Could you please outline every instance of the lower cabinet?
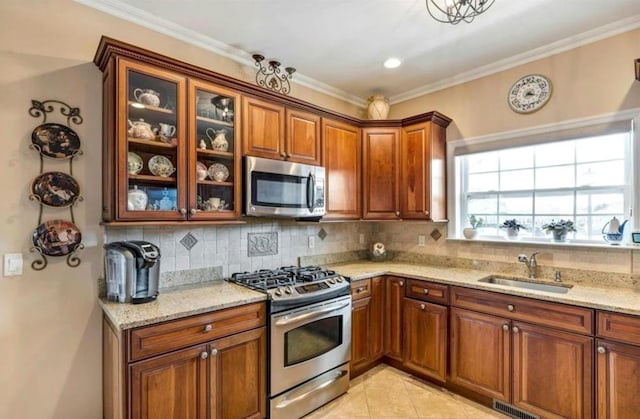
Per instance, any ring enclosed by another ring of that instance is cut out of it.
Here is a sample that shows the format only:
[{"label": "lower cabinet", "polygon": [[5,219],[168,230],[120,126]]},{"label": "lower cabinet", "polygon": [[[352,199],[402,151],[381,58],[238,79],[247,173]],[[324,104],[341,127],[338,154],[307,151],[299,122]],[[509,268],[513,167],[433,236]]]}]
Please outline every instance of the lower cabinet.
[{"label": "lower cabinet", "polygon": [[404,343],[403,347],[404,359],[403,365],[410,370],[417,372],[442,382],[446,381],[447,339],[447,332],[448,308],[442,306],[408,298],[405,298],[403,303],[404,325]]},{"label": "lower cabinet", "polygon": [[266,344],[265,307],[264,303],[242,306],[149,326],[118,332],[105,317],[103,328],[103,372],[104,406],[103,415],[105,419],[126,419],[182,418],[189,419],[227,418],[262,418],[266,416]]},{"label": "lower cabinet", "polygon": [[392,276],[387,276],[385,287],[385,301],[384,336],[384,352],[387,357],[400,361],[403,361],[403,313],[402,304],[404,299],[406,279]]},{"label": "lower cabinet", "polygon": [[596,363],[596,379],[597,417],[612,419],[630,419],[637,418],[640,414],[640,346],[620,343],[598,339],[596,343],[597,348]]},{"label": "lower cabinet", "polygon": [[355,377],[372,367],[383,355],[383,341],[382,337],[384,294],[384,277],[375,277],[375,278],[357,281],[352,284],[352,319],[351,369],[351,376]]}]

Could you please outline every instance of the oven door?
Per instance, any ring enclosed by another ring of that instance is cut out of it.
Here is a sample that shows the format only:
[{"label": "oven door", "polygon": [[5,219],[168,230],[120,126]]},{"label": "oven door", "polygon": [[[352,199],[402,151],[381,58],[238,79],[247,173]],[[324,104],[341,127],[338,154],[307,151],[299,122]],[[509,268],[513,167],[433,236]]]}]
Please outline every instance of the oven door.
[{"label": "oven door", "polygon": [[271,316],[270,394],[273,397],[295,386],[334,368],[350,360],[351,334],[351,296],[345,296],[276,314]]}]

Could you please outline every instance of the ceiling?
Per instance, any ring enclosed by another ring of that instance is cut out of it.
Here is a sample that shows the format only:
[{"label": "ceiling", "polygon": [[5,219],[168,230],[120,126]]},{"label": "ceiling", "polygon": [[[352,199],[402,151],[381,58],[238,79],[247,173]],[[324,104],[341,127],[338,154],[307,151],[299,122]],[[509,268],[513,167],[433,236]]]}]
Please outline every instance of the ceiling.
[{"label": "ceiling", "polygon": [[[491,8],[472,22],[453,25],[436,22],[427,13],[424,0],[89,0],[75,0],[82,3],[204,47],[244,63],[253,64],[250,55],[256,52],[298,69],[293,80],[361,105],[370,94],[381,93],[397,102],[511,67],[602,38],[640,27],[640,0],[497,0]],[[392,56],[400,58],[404,63],[397,69],[384,69],[382,62]]]}]

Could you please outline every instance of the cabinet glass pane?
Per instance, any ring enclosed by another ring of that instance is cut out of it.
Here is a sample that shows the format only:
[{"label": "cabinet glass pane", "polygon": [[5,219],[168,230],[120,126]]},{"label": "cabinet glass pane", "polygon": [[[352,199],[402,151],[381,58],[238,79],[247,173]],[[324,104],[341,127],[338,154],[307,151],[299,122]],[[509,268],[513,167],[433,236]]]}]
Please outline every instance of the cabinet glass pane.
[{"label": "cabinet glass pane", "polygon": [[128,152],[127,156],[128,190],[128,211],[177,211],[178,164],[177,147],[178,131],[184,128],[178,126],[176,108],[178,86],[173,82],[129,69],[127,73],[127,136]]},{"label": "cabinet glass pane", "polygon": [[221,95],[215,92],[202,89],[196,89],[196,124],[196,133],[191,139],[196,142],[195,147],[197,157],[195,178],[197,183],[196,209],[201,212],[234,211],[234,184],[238,180],[234,179],[235,166],[234,168],[235,110],[236,104],[234,98]]}]

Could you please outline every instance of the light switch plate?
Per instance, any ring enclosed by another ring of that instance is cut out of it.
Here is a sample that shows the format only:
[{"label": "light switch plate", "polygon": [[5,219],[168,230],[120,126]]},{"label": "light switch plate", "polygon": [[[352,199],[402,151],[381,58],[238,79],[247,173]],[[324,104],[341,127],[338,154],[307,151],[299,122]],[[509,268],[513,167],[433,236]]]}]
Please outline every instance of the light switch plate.
[{"label": "light switch plate", "polygon": [[418,246],[426,246],[426,236],[424,235],[418,235]]},{"label": "light switch plate", "polygon": [[23,271],[23,257],[21,253],[14,254],[4,254],[4,277],[13,276],[17,276],[22,275]]},{"label": "light switch plate", "polygon": [[309,236],[308,237],[308,248],[312,249],[315,248],[315,236],[311,235]]}]

